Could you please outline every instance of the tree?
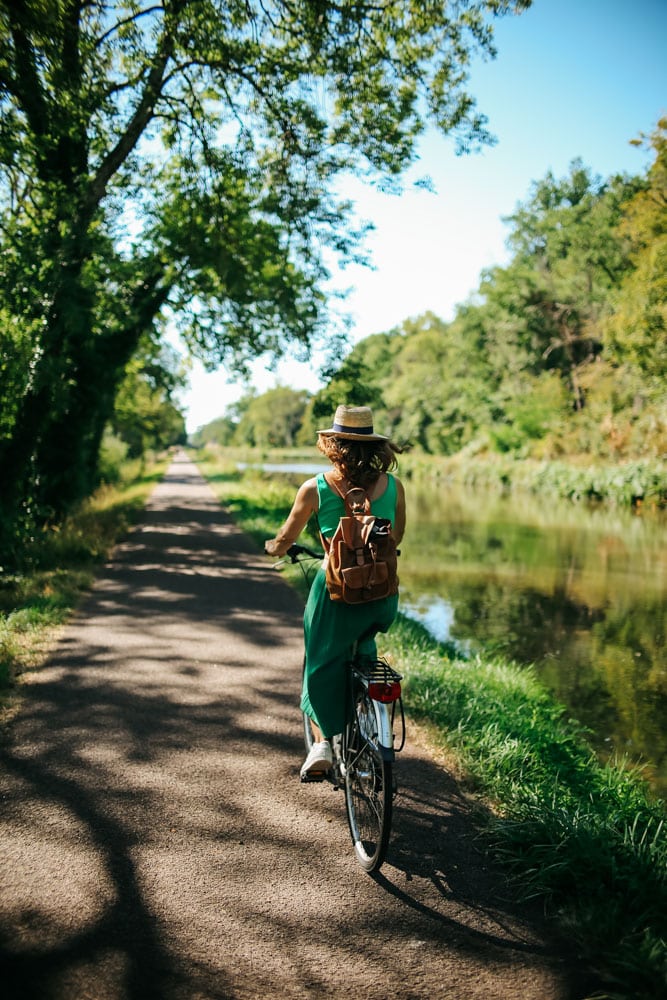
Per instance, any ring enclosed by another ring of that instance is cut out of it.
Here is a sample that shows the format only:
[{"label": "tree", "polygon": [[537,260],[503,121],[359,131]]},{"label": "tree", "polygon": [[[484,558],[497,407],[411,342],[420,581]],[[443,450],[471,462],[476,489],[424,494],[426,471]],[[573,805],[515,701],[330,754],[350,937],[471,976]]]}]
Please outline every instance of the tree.
[{"label": "tree", "polygon": [[358,237],[331,193],[333,179],[344,170],[365,170],[396,178],[415,157],[415,141],[428,119],[454,137],[462,150],[489,139],[484,122],[466,88],[466,67],[475,48],[493,54],[491,17],[529,7],[529,0],[462,0],[458,4],[347,0],[170,0],[144,5],[138,0],[0,0],[0,223],[2,262],[0,301],[4,323],[0,353],[6,383],[0,396],[0,462],[5,478],[0,519],[4,532],[27,505],[58,514],[93,485],[100,437],[113,408],[116,389],[143,333],[160,330],[168,316],[176,321],[191,349],[210,364],[242,367],[254,355],[305,350],[326,328],[324,246],[347,259],[357,256]]},{"label": "tree", "polygon": [[[551,174],[533,185],[529,199],[511,216],[510,263],[484,272],[477,294],[459,308],[451,324],[428,314],[360,342],[342,362],[316,402],[368,399],[377,411],[379,425],[430,453],[452,454],[468,446],[541,456],[594,452],[606,456],[664,453],[665,295],[665,208],[664,133],[652,137],[659,157],[646,178],[611,177],[603,183],[575,160],[567,177],[557,181]],[[647,399],[646,420],[638,417]]]},{"label": "tree", "polygon": [[281,386],[251,398],[235,431],[235,443],[261,447],[291,447],[296,444],[303,421],[309,396],[306,391]]},{"label": "tree", "polygon": [[[363,347],[357,345],[339,364],[338,368],[326,370],[322,375],[328,380],[326,384],[313,398],[310,409],[314,421],[326,422],[328,427],[339,404],[343,403],[354,406],[364,405],[374,407],[381,405],[381,391],[379,387],[382,374],[368,365],[362,355]],[[364,347],[371,338],[367,338],[361,342]]]},{"label": "tree", "polygon": [[635,366],[652,382],[663,387],[667,373],[667,118],[662,118],[652,136],[644,140],[655,152],[655,159],[649,170],[646,183],[626,205],[618,228],[620,234],[629,244],[630,258],[634,266],[626,275],[615,297],[614,309],[604,329],[607,345],[618,363],[627,362]]},{"label": "tree", "polygon": [[488,273],[481,289],[490,310],[496,312],[495,326],[501,337],[489,339],[489,349],[505,356],[512,366],[536,375],[544,371],[555,371],[568,383],[573,409],[582,410],[585,401],[580,372],[602,351],[601,319],[609,303],[610,290],[617,285],[630,266],[626,250],[616,234],[624,202],[636,191],[638,181],[616,176],[604,182],[592,176],[579,160],[574,160],[566,177],[557,181],[551,173],[532,186],[531,197],[507,220],[514,226],[508,242],[514,257],[508,268],[496,268]]},{"label": "tree", "polygon": [[484,419],[485,406],[483,398],[487,391],[489,374],[485,356],[476,340],[473,311],[461,309],[454,323],[447,323],[430,313],[406,322],[400,327],[402,338],[397,344],[394,367],[395,376],[387,388],[385,402],[393,416],[395,436],[418,446],[429,453],[451,454],[466,444]]},{"label": "tree", "polygon": [[237,424],[228,415],[224,415],[200,427],[192,434],[190,439],[195,448],[201,448],[210,443],[222,446],[227,446],[232,445]]},{"label": "tree", "polygon": [[143,336],[137,352],[127,365],[124,377],[117,390],[110,425],[111,432],[127,444],[129,458],[140,457],[149,449],[160,450],[175,444],[184,444],[187,438],[183,416],[174,400],[175,393],[185,385],[185,374],[174,349]]}]

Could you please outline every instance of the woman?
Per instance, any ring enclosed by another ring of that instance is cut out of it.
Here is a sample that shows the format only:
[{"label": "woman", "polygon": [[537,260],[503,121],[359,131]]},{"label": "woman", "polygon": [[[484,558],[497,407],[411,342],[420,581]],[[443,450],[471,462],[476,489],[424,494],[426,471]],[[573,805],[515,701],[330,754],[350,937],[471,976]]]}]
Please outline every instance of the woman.
[{"label": "woman", "polygon": [[[265,550],[269,555],[280,556],[294,543],[312,515],[316,515],[320,531],[326,540],[331,538],[345,509],[341,495],[354,487],[362,487],[370,497],[372,514],[390,519],[397,544],[401,542],[405,527],[405,494],[400,480],[388,472],[396,466],[396,454],[403,450],[384,436],[374,433],[372,413],[369,407],[350,407],[342,405],[337,408],[332,428],[318,431],[318,447],[332,464],[332,469],[305,482],[299,489],[290,513],[275,538],[266,541]],[[343,731],[346,720],[346,667],[353,642],[359,641],[358,652],[375,660],[377,653],[374,634],[389,628],[397,613],[398,597],[392,596],[364,604],[349,605],[330,599],[326,586],[324,569],[320,568],[315,576],[304,614],[305,666],[301,708],[312,719],[315,742],[301,770],[302,780],[328,770],[332,764],[331,737]]]}]

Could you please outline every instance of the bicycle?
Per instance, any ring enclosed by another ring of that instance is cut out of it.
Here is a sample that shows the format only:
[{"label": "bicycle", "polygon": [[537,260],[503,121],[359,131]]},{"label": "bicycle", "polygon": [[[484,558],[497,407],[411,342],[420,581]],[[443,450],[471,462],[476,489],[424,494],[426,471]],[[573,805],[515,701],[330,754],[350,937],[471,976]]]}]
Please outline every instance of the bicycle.
[{"label": "bicycle", "polygon": [[[371,662],[359,657],[355,642],[349,663],[348,678],[349,720],[343,732],[332,739],[333,766],[329,772],[301,779],[307,781],[329,780],[335,790],[344,789],[348,824],[357,860],[367,873],[378,871],[385,859],[390,836],[394,797],[397,791],[394,769],[395,754],[403,748],[405,741],[405,721],[401,693],[401,676],[382,658]],[[283,565],[288,557],[294,565],[304,559],[321,561],[323,554],[294,543],[276,567]],[[302,712],[305,749],[309,753],[314,741],[310,717]],[[393,730],[396,718],[400,719],[401,734],[399,746],[395,746]],[[308,579],[307,572],[302,565],[303,574]]]}]

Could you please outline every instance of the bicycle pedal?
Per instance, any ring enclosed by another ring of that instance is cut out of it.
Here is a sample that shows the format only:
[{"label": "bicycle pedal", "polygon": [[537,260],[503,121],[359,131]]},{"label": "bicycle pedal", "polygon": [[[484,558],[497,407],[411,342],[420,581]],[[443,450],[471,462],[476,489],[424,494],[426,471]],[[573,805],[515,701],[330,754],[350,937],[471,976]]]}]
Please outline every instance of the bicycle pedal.
[{"label": "bicycle pedal", "polygon": [[301,783],[318,783],[323,781],[327,778],[329,771],[312,771],[300,776]]}]

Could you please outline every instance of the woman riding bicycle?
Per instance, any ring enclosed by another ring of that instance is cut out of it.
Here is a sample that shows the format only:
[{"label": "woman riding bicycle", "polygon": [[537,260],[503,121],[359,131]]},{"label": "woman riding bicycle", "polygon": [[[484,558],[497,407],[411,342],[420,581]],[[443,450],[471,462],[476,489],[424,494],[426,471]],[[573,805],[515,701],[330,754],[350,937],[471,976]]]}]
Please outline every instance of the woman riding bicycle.
[{"label": "woman riding bicycle", "polygon": [[[393,534],[397,545],[403,537],[406,519],[404,490],[400,480],[389,472],[396,464],[396,456],[402,449],[384,436],[374,433],[372,413],[369,407],[350,407],[342,405],[337,408],[332,428],[318,431],[317,447],[332,462],[332,469],[306,481],[298,490],[290,513],[275,538],[265,541],[265,550],[269,555],[280,556],[294,543],[312,515],[316,514],[320,531],[326,540],[331,538],[345,509],[342,495],[354,487],[361,487],[369,496],[372,514],[391,520]],[[343,730],[346,722],[346,667],[354,643],[358,642],[358,654],[375,660],[377,653],[374,636],[379,631],[387,631],[397,615],[398,597],[394,595],[365,604],[351,605],[331,600],[326,586],[324,569],[320,568],[315,576],[304,614],[305,664],[301,709],[312,719],[315,742],[301,770],[301,777],[327,771],[332,765],[331,738]]]}]

